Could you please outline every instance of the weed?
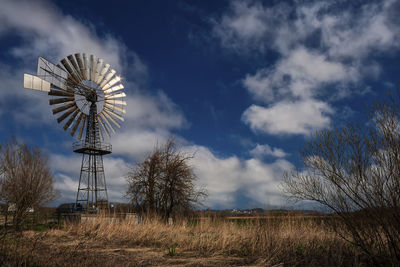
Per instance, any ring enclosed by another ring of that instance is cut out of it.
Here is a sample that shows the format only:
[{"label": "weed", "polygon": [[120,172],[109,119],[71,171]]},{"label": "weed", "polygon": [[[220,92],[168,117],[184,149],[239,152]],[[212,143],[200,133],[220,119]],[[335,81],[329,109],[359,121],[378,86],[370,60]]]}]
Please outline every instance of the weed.
[{"label": "weed", "polygon": [[174,247],[170,247],[168,250],[168,255],[172,257],[173,256],[176,254],[176,248]]},{"label": "weed", "polygon": [[40,224],[38,225],[34,225],[32,228],[33,231],[38,232],[44,232],[49,230],[50,229],[49,226]]},{"label": "weed", "polygon": [[299,244],[296,248],[296,254],[300,256],[301,256],[305,253],[305,249],[303,245]]}]

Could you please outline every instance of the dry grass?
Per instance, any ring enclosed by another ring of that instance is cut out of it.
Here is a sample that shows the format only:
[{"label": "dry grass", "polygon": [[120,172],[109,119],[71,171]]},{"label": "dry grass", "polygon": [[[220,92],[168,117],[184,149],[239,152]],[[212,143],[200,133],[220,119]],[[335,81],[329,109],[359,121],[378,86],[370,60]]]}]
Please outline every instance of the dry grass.
[{"label": "dry grass", "polygon": [[40,265],[72,265],[88,266],[92,265],[105,266],[163,266],[167,265],[182,266],[230,266],[235,265],[274,266],[278,265],[295,266],[359,266],[367,263],[358,251],[326,228],[310,219],[287,216],[279,219],[256,220],[249,223],[242,223],[206,218],[191,225],[183,220],[172,226],[167,225],[156,219],[148,220],[139,225],[126,221],[110,223],[105,219],[100,217],[95,221],[66,226],[63,230],[54,230],[44,233],[25,232],[24,242],[32,244],[36,242],[35,249],[28,253],[30,248],[20,246],[18,254],[24,257],[28,262],[34,262]]}]

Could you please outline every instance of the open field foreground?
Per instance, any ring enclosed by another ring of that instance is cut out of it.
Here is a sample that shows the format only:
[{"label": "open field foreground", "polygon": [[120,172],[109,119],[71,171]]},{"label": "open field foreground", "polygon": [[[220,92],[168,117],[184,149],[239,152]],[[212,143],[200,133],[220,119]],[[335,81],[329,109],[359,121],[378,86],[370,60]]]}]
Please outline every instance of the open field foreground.
[{"label": "open field foreground", "polygon": [[111,223],[99,217],[96,221],[64,226],[62,229],[54,229],[42,231],[26,231],[19,235],[11,233],[1,235],[1,241],[2,265],[7,264],[33,266],[360,266],[369,265],[365,257],[355,248],[324,227],[321,223],[311,219],[288,216],[280,219],[279,223],[275,220],[259,220],[248,223],[241,223],[208,218],[190,223],[186,222],[179,222],[174,225],[166,225],[157,220],[148,220],[138,225],[125,221]]}]

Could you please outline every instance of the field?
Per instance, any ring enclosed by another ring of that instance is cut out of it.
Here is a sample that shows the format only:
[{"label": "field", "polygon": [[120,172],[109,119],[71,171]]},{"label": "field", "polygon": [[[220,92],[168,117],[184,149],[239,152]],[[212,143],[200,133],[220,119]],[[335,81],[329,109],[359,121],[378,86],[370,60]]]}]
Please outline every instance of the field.
[{"label": "field", "polygon": [[65,225],[58,229],[49,229],[45,227],[37,227],[33,230],[25,231],[20,234],[10,233],[1,236],[1,249],[3,264],[8,263],[19,265],[38,266],[225,266],[359,266],[368,265],[368,261],[359,250],[343,240],[325,226],[323,218],[300,216],[290,216],[247,218],[223,218],[209,217],[193,220],[180,220],[171,225],[166,224],[157,219],[146,219],[140,224],[127,220],[119,222],[111,222],[106,218],[99,216],[94,220],[75,224]]}]

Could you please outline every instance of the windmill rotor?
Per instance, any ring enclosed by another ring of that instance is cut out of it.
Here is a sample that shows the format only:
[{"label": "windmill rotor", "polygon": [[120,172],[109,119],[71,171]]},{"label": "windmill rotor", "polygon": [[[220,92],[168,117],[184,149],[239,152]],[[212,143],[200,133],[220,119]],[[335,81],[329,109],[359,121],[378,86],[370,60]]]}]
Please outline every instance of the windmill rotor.
[{"label": "windmill rotor", "polygon": [[[102,141],[104,136],[110,137],[110,132],[115,133],[115,129],[120,127],[119,121],[124,121],[123,115],[126,113],[125,109],[126,103],[123,99],[127,96],[123,91],[124,87],[119,76],[116,75],[116,71],[110,68],[110,64],[104,63],[103,59],[97,57],[93,55],[77,53],[62,59],[58,65],[54,64],[40,56],[38,62],[37,75],[24,74],[24,88],[48,92],[48,95],[52,97],[49,101],[53,114],[57,116],[58,123],[63,124],[63,130],[70,130],[71,136],[74,136],[80,126],[86,127],[84,118],[88,117],[91,103],[96,103],[97,108],[96,115],[96,120],[100,122],[100,128]],[[78,141],[82,139],[82,135],[77,134]]]},{"label": "windmill rotor", "polygon": [[[52,108],[52,112],[56,117],[57,122],[61,124],[64,130],[69,131],[70,135],[75,137],[80,141],[73,144],[73,151],[83,154],[80,180],[77,197],[77,202],[86,202],[87,207],[95,203],[97,207],[99,199],[108,201],[103,166],[102,156],[111,153],[111,145],[102,142],[105,136],[111,138],[111,133],[115,133],[117,128],[121,127],[120,122],[124,121],[125,109],[126,105],[124,88],[120,76],[116,75],[116,71],[102,59],[92,55],[76,53],[63,58],[58,64],[54,64],[42,57],[38,57],[37,75],[24,74],[24,88],[46,92],[51,98],[48,102]],[[105,192],[105,197],[98,196],[101,192]]]}]

